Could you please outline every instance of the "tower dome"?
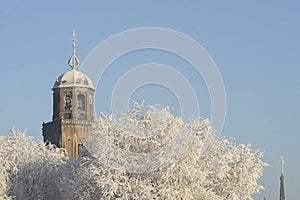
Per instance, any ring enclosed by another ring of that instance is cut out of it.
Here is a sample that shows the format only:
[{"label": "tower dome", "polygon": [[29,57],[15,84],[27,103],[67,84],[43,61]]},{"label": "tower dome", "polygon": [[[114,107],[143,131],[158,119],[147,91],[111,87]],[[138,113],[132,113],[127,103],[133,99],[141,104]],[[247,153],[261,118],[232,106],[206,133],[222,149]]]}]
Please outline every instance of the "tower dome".
[{"label": "tower dome", "polygon": [[72,87],[81,87],[90,88],[94,90],[93,84],[91,80],[88,76],[81,72],[76,70],[77,69],[72,69],[72,70],[65,73],[59,76],[55,82],[53,86],[53,89],[59,88]]}]

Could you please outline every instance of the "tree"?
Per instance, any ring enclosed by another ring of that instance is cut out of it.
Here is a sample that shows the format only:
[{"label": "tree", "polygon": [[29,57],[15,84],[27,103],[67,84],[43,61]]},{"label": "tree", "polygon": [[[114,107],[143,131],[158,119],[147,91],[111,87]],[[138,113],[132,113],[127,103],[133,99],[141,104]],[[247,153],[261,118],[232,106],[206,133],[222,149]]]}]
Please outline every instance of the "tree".
[{"label": "tree", "polygon": [[215,139],[213,129],[209,124],[208,120],[201,120],[193,119],[185,122],[178,117],[173,116],[168,108],[161,109],[153,106],[145,106],[136,104],[132,110],[127,113],[121,114],[115,119],[110,115],[102,113],[99,119],[92,138],[83,142],[99,166],[93,164],[87,165],[93,170],[87,170],[88,173],[92,173],[102,199],[252,199],[252,195],[264,188],[256,182],[262,174],[263,166],[268,165],[261,160],[263,153],[259,151],[252,151],[250,145],[236,145],[233,140]]},{"label": "tree", "polygon": [[61,149],[56,148],[52,145],[47,146],[42,142],[35,142],[32,137],[26,136],[25,131],[18,130],[18,131],[13,130],[8,137],[1,137],[0,140],[1,149],[0,154],[1,177],[0,190],[0,197],[4,199],[9,197],[19,199],[43,199],[57,196],[59,188],[57,188],[57,180],[59,180],[60,174],[65,165],[67,159]]}]

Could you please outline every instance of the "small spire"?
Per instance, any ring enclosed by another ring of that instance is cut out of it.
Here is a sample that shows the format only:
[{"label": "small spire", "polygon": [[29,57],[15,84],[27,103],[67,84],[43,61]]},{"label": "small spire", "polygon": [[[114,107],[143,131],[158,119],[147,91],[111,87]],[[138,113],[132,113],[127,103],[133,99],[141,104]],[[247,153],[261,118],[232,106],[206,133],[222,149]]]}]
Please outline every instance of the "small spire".
[{"label": "small spire", "polygon": [[76,38],[76,34],[74,30],[73,29],[72,37],[73,35],[72,44],[72,49],[73,47],[72,55],[68,62],[68,65],[73,69],[75,69],[79,66],[80,62],[76,55],[76,43],[78,40]]},{"label": "small spire", "polygon": [[280,200],[285,200],[285,196],[284,183],[284,177],[283,172],[284,172],[283,168],[283,164],[286,162],[283,160],[283,158],[281,155],[279,163],[280,162],[281,164],[281,169],[280,184]]},{"label": "small spire", "polygon": [[285,162],[283,159],[283,157],[281,155],[279,163],[281,164],[281,175],[283,175],[284,169],[283,171],[283,166]]}]

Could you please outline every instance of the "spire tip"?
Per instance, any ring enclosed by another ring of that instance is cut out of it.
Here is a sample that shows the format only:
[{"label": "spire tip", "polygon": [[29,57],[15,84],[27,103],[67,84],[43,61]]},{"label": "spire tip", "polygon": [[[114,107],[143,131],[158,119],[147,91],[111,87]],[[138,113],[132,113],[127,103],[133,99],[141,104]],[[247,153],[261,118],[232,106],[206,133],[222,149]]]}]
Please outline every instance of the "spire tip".
[{"label": "spire tip", "polygon": [[76,43],[78,40],[76,38],[76,33],[74,29],[72,35],[73,36],[72,43],[72,49],[73,47],[72,55],[68,62],[68,64],[72,69],[76,69],[79,66],[80,62],[76,55]]},{"label": "spire tip", "polygon": [[283,159],[283,156],[280,156],[280,161],[279,162],[281,165],[281,175],[283,175],[284,169],[283,171],[283,166],[285,162]]}]

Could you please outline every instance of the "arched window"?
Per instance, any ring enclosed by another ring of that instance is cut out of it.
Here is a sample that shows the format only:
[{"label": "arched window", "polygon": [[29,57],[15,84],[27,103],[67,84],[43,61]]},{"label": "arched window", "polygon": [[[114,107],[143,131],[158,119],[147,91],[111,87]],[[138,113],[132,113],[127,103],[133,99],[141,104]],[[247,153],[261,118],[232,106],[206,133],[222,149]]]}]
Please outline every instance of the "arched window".
[{"label": "arched window", "polygon": [[85,111],[86,104],[85,101],[86,103],[85,96],[84,94],[83,94],[78,94],[77,99],[77,105],[78,111]]}]

